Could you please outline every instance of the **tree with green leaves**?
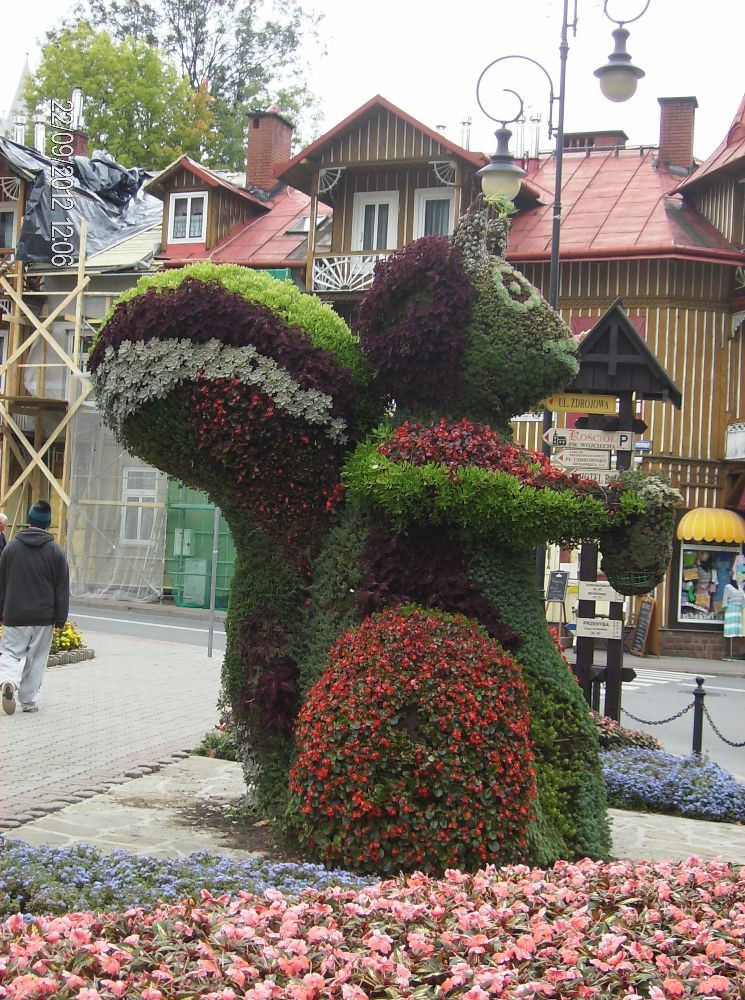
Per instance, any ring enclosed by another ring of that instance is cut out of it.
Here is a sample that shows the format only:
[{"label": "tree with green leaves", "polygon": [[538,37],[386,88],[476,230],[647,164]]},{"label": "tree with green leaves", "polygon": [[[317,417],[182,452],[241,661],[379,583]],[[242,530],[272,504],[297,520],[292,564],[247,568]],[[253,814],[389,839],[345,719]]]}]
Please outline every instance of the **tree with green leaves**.
[{"label": "tree with green leaves", "polygon": [[[251,112],[265,110],[275,102],[296,126],[311,131],[319,118],[314,97],[306,85],[301,49],[304,42],[314,39],[317,54],[321,46],[316,32],[321,16],[303,9],[298,0],[277,3],[268,17],[260,0],[88,0],[87,18],[96,28],[108,30],[119,43],[132,39],[158,45],[169,56],[194,93],[207,93],[214,122],[204,144],[202,159],[216,167],[241,170],[245,165],[245,124]],[[75,15],[80,19],[85,8],[78,8]]]},{"label": "tree with green leaves", "polygon": [[123,165],[159,169],[184,153],[199,158],[204,150],[212,124],[211,100],[204,89],[193,90],[163,53],[143,40],[130,36],[118,41],[106,32],[96,30],[88,21],[80,20],[51,33],[43,50],[41,63],[26,92],[27,104],[34,109],[56,99],[65,101],[74,87],[81,87],[85,97],[84,113],[85,125],[92,147],[102,149]]}]

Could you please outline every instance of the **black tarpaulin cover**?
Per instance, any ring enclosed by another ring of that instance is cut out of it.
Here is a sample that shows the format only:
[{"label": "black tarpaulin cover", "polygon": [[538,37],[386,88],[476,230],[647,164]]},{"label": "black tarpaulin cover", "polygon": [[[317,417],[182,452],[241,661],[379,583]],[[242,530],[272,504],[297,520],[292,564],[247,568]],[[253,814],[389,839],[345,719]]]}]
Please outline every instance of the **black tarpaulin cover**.
[{"label": "black tarpaulin cover", "polygon": [[[139,168],[126,169],[101,151],[95,151],[91,158],[74,157],[69,161],[53,161],[35,150],[0,136],[0,152],[14,169],[27,180],[33,181],[16,245],[16,257],[30,263],[50,263],[55,253],[54,242],[64,242],[72,230],[69,240],[74,246],[70,256],[78,259],[80,226],[83,219],[88,223],[87,252],[89,256],[128,236],[159,221],[162,214],[162,202],[142,190],[142,185],[152,175]],[[53,224],[57,227],[54,241],[51,232]]]}]

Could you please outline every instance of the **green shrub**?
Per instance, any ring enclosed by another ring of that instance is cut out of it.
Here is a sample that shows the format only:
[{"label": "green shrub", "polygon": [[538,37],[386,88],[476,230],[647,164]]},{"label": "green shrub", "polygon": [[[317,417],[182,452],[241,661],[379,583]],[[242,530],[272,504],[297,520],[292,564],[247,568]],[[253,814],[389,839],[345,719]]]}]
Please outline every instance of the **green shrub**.
[{"label": "green shrub", "polygon": [[627,728],[616,721],[592,711],[591,715],[597,727],[599,745],[602,750],[612,750],[632,748],[655,750],[662,750],[660,742],[653,736],[644,732]]}]

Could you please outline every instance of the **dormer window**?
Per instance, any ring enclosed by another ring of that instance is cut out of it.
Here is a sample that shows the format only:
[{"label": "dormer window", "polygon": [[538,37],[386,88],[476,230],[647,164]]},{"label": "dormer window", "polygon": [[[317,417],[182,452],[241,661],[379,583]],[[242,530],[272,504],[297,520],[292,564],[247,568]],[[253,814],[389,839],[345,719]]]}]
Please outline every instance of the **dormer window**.
[{"label": "dormer window", "polygon": [[170,209],[169,242],[193,242],[202,243],[206,242],[207,213],[207,192],[184,194],[172,194],[170,198]]}]

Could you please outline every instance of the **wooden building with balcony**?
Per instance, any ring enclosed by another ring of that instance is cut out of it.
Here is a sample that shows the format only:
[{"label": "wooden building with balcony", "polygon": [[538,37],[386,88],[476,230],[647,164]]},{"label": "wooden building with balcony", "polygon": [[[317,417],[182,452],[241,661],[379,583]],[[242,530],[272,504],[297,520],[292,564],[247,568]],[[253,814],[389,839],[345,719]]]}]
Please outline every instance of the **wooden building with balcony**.
[{"label": "wooden building with balcony", "polygon": [[[413,240],[428,235],[447,236],[480,188],[476,172],[489,161],[487,156],[460,147],[377,95],[294,157],[276,168],[277,178],[310,196],[310,217],[305,288],[330,303],[348,319],[358,299],[371,284],[376,261]],[[324,238],[319,238],[318,218],[328,212],[333,209],[333,221]]]}]

